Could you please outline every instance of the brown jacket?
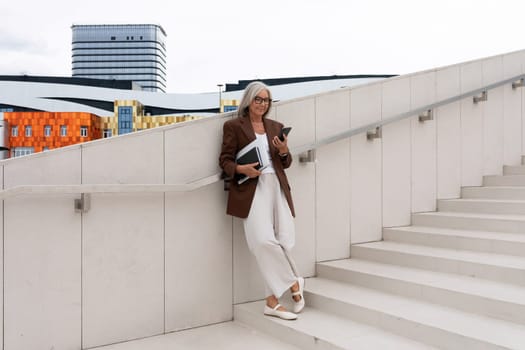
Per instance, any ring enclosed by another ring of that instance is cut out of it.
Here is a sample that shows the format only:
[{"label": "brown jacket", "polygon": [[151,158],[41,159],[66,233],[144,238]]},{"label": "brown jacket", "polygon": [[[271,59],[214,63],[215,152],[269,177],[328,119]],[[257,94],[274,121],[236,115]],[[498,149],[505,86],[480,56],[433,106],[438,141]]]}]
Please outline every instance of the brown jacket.
[{"label": "brown jacket", "polygon": [[[237,180],[234,178],[236,165],[235,161],[235,157],[238,151],[251,142],[256,139],[255,133],[248,117],[238,117],[224,123],[222,148],[219,160],[219,164],[228,177],[233,178],[230,185],[227,208],[227,214],[242,218],[246,218],[249,213],[256,189],[258,178],[249,179],[241,185],[237,185]],[[289,167],[292,161],[292,157],[290,154],[283,159],[279,155],[278,149],[273,146],[271,141],[274,136],[278,136],[283,126],[281,123],[267,118],[263,118],[263,122],[268,140],[273,165],[282,190],[286,198],[292,214],[295,218],[294,208],[291,195],[290,188],[284,169]]]}]

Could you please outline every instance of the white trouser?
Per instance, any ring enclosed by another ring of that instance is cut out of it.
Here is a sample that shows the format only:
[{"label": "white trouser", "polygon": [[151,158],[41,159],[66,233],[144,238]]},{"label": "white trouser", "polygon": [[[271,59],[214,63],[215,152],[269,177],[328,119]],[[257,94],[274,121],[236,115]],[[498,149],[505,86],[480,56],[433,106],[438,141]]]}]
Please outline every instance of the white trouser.
[{"label": "white trouser", "polygon": [[292,215],[275,173],[268,173],[259,176],[255,194],[248,217],[243,222],[248,247],[256,259],[266,285],[265,297],[274,295],[278,298],[297,281],[295,264],[289,253],[295,243],[295,229]]}]

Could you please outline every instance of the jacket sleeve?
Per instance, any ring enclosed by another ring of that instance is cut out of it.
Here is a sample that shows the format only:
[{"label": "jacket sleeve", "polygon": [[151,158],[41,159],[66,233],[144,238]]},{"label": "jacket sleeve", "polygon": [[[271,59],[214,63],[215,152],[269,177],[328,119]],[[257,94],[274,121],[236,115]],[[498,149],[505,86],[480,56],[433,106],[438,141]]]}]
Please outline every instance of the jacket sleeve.
[{"label": "jacket sleeve", "polygon": [[[279,158],[282,165],[283,169],[285,169],[289,168],[292,163],[293,158],[292,157],[291,153],[288,153],[288,156],[283,158],[278,155],[278,149],[277,151],[277,157]],[[279,132],[284,126],[284,125],[280,123],[277,123]]]},{"label": "jacket sleeve", "polygon": [[221,167],[228,177],[232,178],[235,174],[235,170],[236,166],[235,157],[238,147],[238,143],[237,136],[233,127],[231,123],[226,122],[223,126],[223,138],[221,151],[219,159],[219,166]]},{"label": "jacket sleeve", "polygon": [[288,155],[285,157],[284,158],[280,157],[280,160],[283,167],[283,169],[285,169],[289,168],[291,164],[293,159],[292,160],[292,156],[289,152]]}]

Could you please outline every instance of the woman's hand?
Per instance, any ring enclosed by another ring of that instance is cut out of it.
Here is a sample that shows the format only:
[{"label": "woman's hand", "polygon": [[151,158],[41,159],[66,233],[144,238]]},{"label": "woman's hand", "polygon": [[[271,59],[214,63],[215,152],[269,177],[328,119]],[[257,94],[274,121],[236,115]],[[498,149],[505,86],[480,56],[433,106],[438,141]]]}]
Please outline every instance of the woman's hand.
[{"label": "woman's hand", "polygon": [[236,172],[248,176],[249,178],[253,178],[257,177],[262,174],[261,173],[260,171],[255,168],[255,167],[260,163],[257,162],[248,164],[241,165],[237,165],[236,168]]},{"label": "woman's hand", "polygon": [[283,141],[280,140],[278,136],[274,136],[274,138],[272,139],[272,143],[278,150],[280,155],[281,154],[285,154],[289,152],[287,144],[287,136],[285,135],[283,135],[284,139]]}]

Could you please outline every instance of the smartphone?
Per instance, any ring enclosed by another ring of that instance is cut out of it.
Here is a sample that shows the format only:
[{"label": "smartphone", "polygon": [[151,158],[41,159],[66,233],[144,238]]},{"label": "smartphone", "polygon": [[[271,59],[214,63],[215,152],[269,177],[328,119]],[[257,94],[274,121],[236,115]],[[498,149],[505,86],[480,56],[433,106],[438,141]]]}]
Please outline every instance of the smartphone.
[{"label": "smartphone", "polygon": [[292,127],[283,127],[279,136],[279,139],[282,141],[284,141],[284,135],[288,136],[289,132],[291,131]]}]

